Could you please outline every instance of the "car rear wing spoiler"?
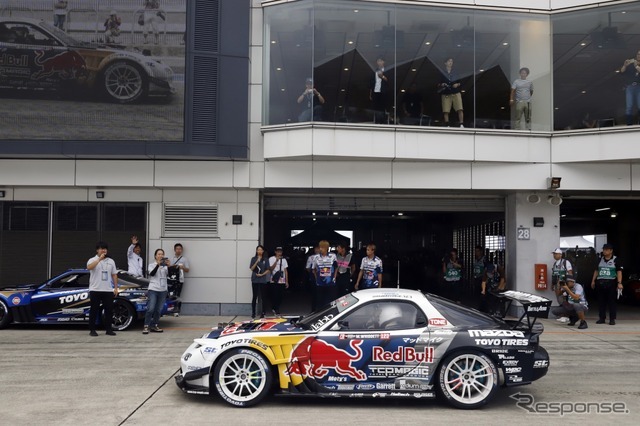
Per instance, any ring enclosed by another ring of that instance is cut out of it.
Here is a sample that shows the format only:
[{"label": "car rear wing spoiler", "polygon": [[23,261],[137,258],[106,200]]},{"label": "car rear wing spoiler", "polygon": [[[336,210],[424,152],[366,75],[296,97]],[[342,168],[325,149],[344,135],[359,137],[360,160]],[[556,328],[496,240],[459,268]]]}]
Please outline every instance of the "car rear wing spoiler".
[{"label": "car rear wing spoiler", "polygon": [[[525,324],[531,333],[538,318],[548,318],[552,302],[551,300],[541,296],[519,291],[508,290],[508,291],[494,294],[501,300],[505,307],[501,311],[505,316],[514,301],[521,305],[524,311],[522,315],[519,318],[517,323],[514,328],[521,324]],[[524,321],[526,317],[526,323]]]}]

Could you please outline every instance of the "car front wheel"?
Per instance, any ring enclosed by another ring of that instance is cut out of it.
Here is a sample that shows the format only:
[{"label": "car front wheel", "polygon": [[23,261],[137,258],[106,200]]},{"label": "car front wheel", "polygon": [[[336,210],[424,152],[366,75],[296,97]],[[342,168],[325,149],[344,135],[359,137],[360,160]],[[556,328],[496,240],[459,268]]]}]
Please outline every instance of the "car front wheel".
[{"label": "car front wheel", "polygon": [[148,83],[146,75],[138,65],[126,62],[115,62],[107,67],[104,72],[103,77],[104,90],[107,96],[114,101],[121,103],[129,103],[134,102],[144,96],[146,92]]},{"label": "car front wheel", "polygon": [[128,328],[133,324],[135,317],[135,311],[133,307],[130,303],[120,300],[116,299],[114,302],[113,310],[112,329],[118,331],[126,330]]},{"label": "car front wheel", "polygon": [[272,373],[268,363],[259,353],[249,349],[234,349],[223,355],[214,370],[213,382],[218,393],[227,403],[239,407],[248,407],[259,403],[267,395],[271,388],[272,378]]},{"label": "car front wheel", "polygon": [[11,322],[11,314],[6,303],[2,300],[0,300],[0,329],[2,329],[8,326]]},{"label": "car front wheel", "polygon": [[455,354],[448,356],[441,365],[439,373],[439,391],[449,404],[457,408],[474,409],[486,404],[495,394],[498,384],[498,378],[496,366],[486,355],[478,352],[468,352],[470,353]]}]

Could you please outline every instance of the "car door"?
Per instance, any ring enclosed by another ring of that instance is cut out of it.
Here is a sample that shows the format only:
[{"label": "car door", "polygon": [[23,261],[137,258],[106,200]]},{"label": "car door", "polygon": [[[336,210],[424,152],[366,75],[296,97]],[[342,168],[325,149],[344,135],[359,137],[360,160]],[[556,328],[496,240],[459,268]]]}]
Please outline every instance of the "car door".
[{"label": "car door", "polygon": [[87,321],[90,307],[89,288],[89,273],[77,272],[64,274],[49,282],[40,288],[32,297],[32,309],[38,322],[78,322]]},{"label": "car door", "polygon": [[328,390],[358,394],[385,391],[403,392],[427,389],[432,370],[433,348],[427,344],[429,339],[425,314],[415,304],[405,301],[387,300],[370,302],[353,310],[340,318],[326,330],[318,333],[310,348],[311,370],[309,375],[315,379],[317,383]]}]

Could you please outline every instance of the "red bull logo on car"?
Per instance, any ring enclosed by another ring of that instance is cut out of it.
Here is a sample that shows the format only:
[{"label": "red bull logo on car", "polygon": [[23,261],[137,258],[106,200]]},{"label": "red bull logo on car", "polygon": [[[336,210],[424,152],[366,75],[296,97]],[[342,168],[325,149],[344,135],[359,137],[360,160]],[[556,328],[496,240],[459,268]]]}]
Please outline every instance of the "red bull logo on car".
[{"label": "red bull logo on car", "polygon": [[404,347],[400,345],[395,352],[386,351],[383,347],[377,346],[372,347],[372,362],[405,362],[432,363],[434,356],[434,347],[424,347],[423,352],[416,351],[415,347]]},{"label": "red bull logo on car", "polygon": [[348,342],[352,353],[348,352],[322,340],[317,339],[313,337],[309,337],[304,340],[294,348],[291,354],[291,364],[287,371],[287,375],[294,375],[307,376],[315,378],[323,378],[332,370],[341,375],[350,377],[356,380],[363,381],[367,379],[366,374],[362,371],[353,366],[353,363],[362,359],[363,352],[360,346],[363,340],[352,340]]},{"label": "red bull logo on car", "polygon": [[77,52],[71,51],[64,51],[47,57],[47,52],[43,51],[35,51],[34,65],[40,69],[31,75],[32,79],[40,79],[49,77],[57,73],[60,78],[67,79],[76,78],[83,75],[87,72],[85,61]]}]

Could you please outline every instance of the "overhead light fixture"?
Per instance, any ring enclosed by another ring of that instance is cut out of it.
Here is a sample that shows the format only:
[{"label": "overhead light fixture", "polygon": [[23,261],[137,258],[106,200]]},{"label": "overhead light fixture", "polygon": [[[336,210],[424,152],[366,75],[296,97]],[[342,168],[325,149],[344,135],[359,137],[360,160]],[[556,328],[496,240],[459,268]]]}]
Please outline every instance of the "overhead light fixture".
[{"label": "overhead light fixture", "polygon": [[334,211],[333,214],[335,216],[337,216],[339,213],[340,212]]},{"label": "overhead light fixture", "polygon": [[314,212],[312,212],[312,216],[315,216],[317,214]]},{"label": "overhead light fixture", "polygon": [[99,199],[104,199],[105,195],[105,192],[103,191],[96,191],[96,198]]},{"label": "overhead light fixture", "polygon": [[398,216],[402,216],[405,214],[402,212],[398,212],[398,214],[397,212]]},{"label": "overhead light fixture", "polygon": [[531,194],[527,197],[527,201],[532,204],[537,204],[541,201],[541,197],[537,194],[533,193],[535,194]]},{"label": "overhead light fixture", "polygon": [[552,178],[548,178],[548,189],[555,190],[560,188],[561,180],[563,178],[559,177],[550,177]]},{"label": "overhead light fixture", "polygon": [[562,197],[558,194],[556,194],[548,196],[548,203],[553,206],[557,206],[561,205],[563,201]]},{"label": "overhead light fixture", "polygon": [[596,212],[605,211],[611,210],[611,208],[609,207],[604,207],[606,208],[601,208],[595,209]]},{"label": "overhead light fixture", "polygon": [[610,216],[612,218],[616,218],[618,215],[619,214],[615,211],[611,211]]}]

